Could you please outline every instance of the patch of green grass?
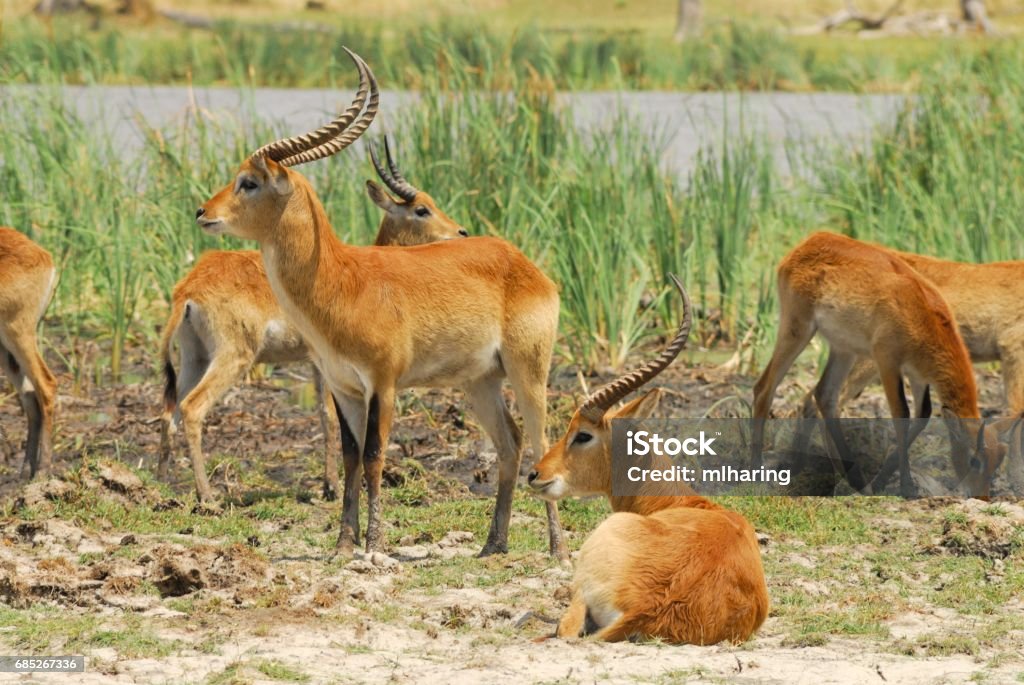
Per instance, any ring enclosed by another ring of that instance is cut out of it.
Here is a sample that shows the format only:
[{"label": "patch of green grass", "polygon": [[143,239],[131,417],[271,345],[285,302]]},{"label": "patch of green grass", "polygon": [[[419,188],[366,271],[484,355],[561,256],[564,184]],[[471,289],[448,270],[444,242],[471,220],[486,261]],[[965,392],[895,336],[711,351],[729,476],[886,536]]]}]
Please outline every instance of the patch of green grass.
[{"label": "patch of green grass", "polygon": [[870,518],[884,506],[885,498],[858,498],[853,506],[848,498],[735,497],[723,497],[716,500],[722,505],[738,511],[748,518],[757,529],[781,540],[792,537],[803,541],[809,545],[849,545],[873,541],[875,533]]},{"label": "patch of green grass", "polygon": [[952,510],[948,510],[943,514],[944,522],[965,525],[969,522],[966,513],[962,511]]},{"label": "patch of green grass", "polygon": [[322,31],[287,30],[254,22],[218,21],[213,40],[209,31],[117,27],[116,23],[94,29],[75,19],[59,18],[45,25],[32,19],[14,20],[0,37],[0,81],[95,83],[178,83],[321,87],[336,83],[344,57],[339,45],[356,48],[389,87],[419,88],[439,71],[446,78],[465,65],[481,80],[507,82],[530,75],[561,88],[626,88],[712,90],[722,89],[879,91],[900,90],[935,63],[951,57],[962,60],[999,50],[1004,42],[945,38],[902,38],[869,43],[836,32],[825,39],[789,36],[782,28],[757,20],[730,19],[711,23],[702,35],[677,45],[659,22],[653,32],[624,30],[621,20],[606,27],[583,28],[576,16],[571,30],[560,26],[545,30],[535,19],[523,18],[517,27],[497,26],[485,13],[472,17],[447,16],[437,22],[418,19],[407,29],[396,28],[395,21],[324,22],[321,14],[314,19]]},{"label": "patch of green grass", "polygon": [[888,630],[879,620],[878,616],[885,613],[880,607],[862,606],[851,606],[839,610],[807,612],[790,620],[791,629],[788,639],[791,644],[806,646],[824,644],[829,636],[850,636],[880,638],[888,637]]},{"label": "patch of green grass", "polygon": [[252,679],[242,675],[242,665],[237,662],[230,664],[222,671],[212,674],[204,681],[205,685],[251,685]]},{"label": "patch of green grass", "polygon": [[[293,497],[282,496],[261,500],[249,507],[227,505],[224,511],[216,515],[196,512],[193,492],[183,497],[181,506],[157,511],[150,506],[115,500],[93,489],[79,488],[71,497],[53,502],[52,509],[44,511],[32,508],[7,509],[6,514],[29,520],[51,516],[71,521],[84,528],[96,530],[116,529],[142,535],[149,534],[173,536],[187,534],[233,542],[244,542],[259,536],[261,523],[273,522],[284,528],[301,528],[307,524],[312,514],[312,508],[298,503]],[[126,546],[114,551],[115,555],[131,557],[140,553],[136,546]],[[79,477],[73,472],[67,475],[73,482]],[[87,463],[81,468],[91,468]]]},{"label": "patch of green grass", "polygon": [[272,680],[287,682],[310,682],[310,676],[297,669],[277,660],[272,660],[268,661],[261,661],[256,666],[258,671]]},{"label": "patch of green grass", "polygon": [[[636,350],[657,342],[675,323],[678,305],[667,285],[667,272],[681,275],[702,313],[694,335],[728,345],[752,332],[751,368],[774,338],[774,265],[811,227],[823,226],[893,246],[969,261],[1024,257],[1016,228],[1024,222],[1024,201],[1004,179],[1024,176],[1024,159],[1005,151],[1024,148],[1024,47],[1003,41],[936,62],[921,77],[920,92],[893,128],[878,132],[865,155],[862,150],[823,151],[810,161],[814,181],[783,179],[766,153],[767,141],[740,131],[722,131],[729,144],[705,149],[688,179],[666,171],[661,160],[668,136],[651,137],[629,116],[619,113],[592,131],[580,131],[569,108],[555,102],[550,80],[522,67],[526,55],[545,55],[525,33],[520,47],[507,49],[453,34],[423,49],[419,104],[391,115],[392,132],[401,142],[402,167],[411,178],[430,179],[430,191],[451,215],[481,234],[503,235],[522,249],[559,283],[562,300],[557,363],[589,369],[622,365]],[[149,132],[138,155],[121,155],[119,142],[93,134],[53,91],[15,92],[0,104],[0,158],[20,161],[0,168],[0,195],[22,199],[0,206],[0,223],[21,227],[60,257],[62,276],[46,327],[57,329],[73,351],[101,340],[100,383],[118,376],[126,340],[151,345],[170,290],[194,254],[213,247],[241,247],[241,241],[209,237],[182,218],[232,177],[235,164],[263,142],[285,132],[259,124],[249,129],[199,116],[175,129]],[[380,214],[354,179],[374,176],[361,155],[342,154],[329,163],[303,167],[343,239],[369,243]],[[53,55],[28,32],[0,40],[0,66],[38,70],[38,80],[61,80],[81,52],[75,43]],[[733,27],[697,50],[703,59],[741,60],[724,82],[744,79],[772,84],[772,78],[748,73],[768,60],[760,51],[777,39]],[[353,74],[335,37],[329,37],[333,57],[308,73],[322,85]],[[284,64],[250,32],[242,32],[244,45],[225,54]],[[239,469],[230,456],[213,459],[244,485],[273,487],[262,474]],[[361,32],[360,50],[374,65],[414,72],[405,59],[374,59],[374,36]],[[410,507],[423,499],[415,481],[394,494]],[[317,52],[305,43],[321,39],[301,33],[302,50],[289,51],[303,60]],[[67,360],[76,379],[89,372],[73,353]],[[641,51],[634,60],[644,69],[653,69],[656,61]],[[108,58],[122,63],[116,38]],[[189,61],[163,57],[160,64],[181,65]],[[765,512],[772,527],[782,513]],[[965,200],[963,187],[979,189]]]},{"label": "patch of green grass", "polygon": [[918,637],[916,641],[917,646],[928,656],[948,656],[956,654],[962,654],[973,656],[979,654],[980,648],[977,640],[971,637],[962,635],[936,634],[931,634]]},{"label": "patch of green grass", "polygon": [[955,609],[965,615],[991,615],[999,611],[1005,603],[1024,593],[1024,570],[1020,569],[1019,556],[1007,559],[1000,579],[996,580],[991,579],[992,562],[972,555],[960,556],[945,556],[929,559],[925,566],[929,577],[936,579],[927,592],[928,599],[936,605]]},{"label": "patch of green grass", "polygon": [[98,648],[114,648],[122,658],[161,658],[177,652],[183,646],[179,641],[162,639],[155,635],[139,616],[128,614],[114,617],[75,615],[62,610],[50,608],[35,608],[19,611],[0,607],[0,623],[12,629],[4,635],[12,647],[34,653],[79,653]]}]

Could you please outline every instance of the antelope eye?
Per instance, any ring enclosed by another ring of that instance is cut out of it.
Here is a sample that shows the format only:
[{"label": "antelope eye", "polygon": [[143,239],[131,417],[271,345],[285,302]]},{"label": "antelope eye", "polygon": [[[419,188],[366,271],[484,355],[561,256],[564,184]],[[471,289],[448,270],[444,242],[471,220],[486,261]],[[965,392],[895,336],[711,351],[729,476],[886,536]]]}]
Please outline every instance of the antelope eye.
[{"label": "antelope eye", "polygon": [[430,215],[430,211],[427,207],[423,206],[417,206],[414,211],[417,216],[422,217],[426,217]]},{"label": "antelope eye", "polygon": [[241,180],[239,185],[240,189],[247,191],[255,190],[259,186],[256,182],[249,178],[245,178]]},{"label": "antelope eye", "polygon": [[572,442],[572,444],[585,444],[591,441],[593,437],[591,434],[584,432],[577,433]]}]

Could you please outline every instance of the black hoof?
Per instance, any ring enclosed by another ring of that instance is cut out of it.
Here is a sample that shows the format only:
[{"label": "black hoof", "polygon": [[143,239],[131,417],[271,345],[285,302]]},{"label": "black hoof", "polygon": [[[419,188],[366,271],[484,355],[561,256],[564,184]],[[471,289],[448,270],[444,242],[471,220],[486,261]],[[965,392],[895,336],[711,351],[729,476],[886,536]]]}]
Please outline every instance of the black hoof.
[{"label": "black hoof", "polygon": [[476,557],[482,558],[498,554],[508,554],[508,549],[507,544],[487,543]]}]

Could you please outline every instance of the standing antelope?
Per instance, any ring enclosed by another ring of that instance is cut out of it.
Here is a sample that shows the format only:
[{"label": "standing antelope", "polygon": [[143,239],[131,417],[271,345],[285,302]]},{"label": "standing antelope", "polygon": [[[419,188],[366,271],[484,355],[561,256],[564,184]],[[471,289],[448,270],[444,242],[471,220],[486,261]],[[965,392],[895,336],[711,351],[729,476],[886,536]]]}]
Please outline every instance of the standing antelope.
[{"label": "standing antelope", "polygon": [[[814,391],[815,401],[841,455],[847,451],[833,419],[837,417],[839,393],[858,357],[870,357],[879,371],[896,430],[901,496],[915,495],[909,468],[907,419],[910,415],[903,387],[904,374],[922,391],[914,406],[919,419],[930,415],[930,404],[923,388],[934,387],[943,402],[942,412],[953,439],[953,462],[957,477],[971,495],[988,497],[991,477],[1004,457],[1007,447],[998,442],[995,428],[984,426],[980,418],[975,381],[969,357],[948,305],[935,287],[892,252],[840,235],[821,232],[811,235],[782,259],[778,271],[780,318],[778,337],[772,357],[754,389],[754,433],[752,442],[755,459],[760,459],[764,426],[777,385],[817,331],[829,342],[830,354],[824,371]],[[858,491],[866,485],[858,467],[845,456],[837,466]],[[867,490],[879,490],[893,470],[893,460],[888,460]]]},{"label": "standing antelope", "polygon": [[[545,451],[546,384],[557,327],[559,299],[555,285],[514,246],[498,238],[482,237],[410,247],[354,247],[343,244],[334,233],[320,201],[307,180],[289,167],[335,154],[357,138],[377,113],[378,92],[375,78],[361,58],[349,51],[360,73],[360,88],[349,110],[315,132],[266,144],[242,164],[235,179],[197,210],[197,222],[208,232],[258,241],[272,292],[306,342],[340,409],[345,478],[339,550],[348,554],[359,539],[358,511],[361,474],[366,476],[368,501],[367,550],[379,550],[383,545],[380,506],[381,476],[397,390],[411,386],[464,388],[479,419],[499,454],[499,481],[496,507],[482,555],[506,551],[512,499],[521,460],[522,438],[500,392],[505,376],[510,380],[535,451]],[[567,558],[555,504],[547,508],[551,553]],[[358,123],[352,123],[363,107],[368,90],[373,94]]]},{"label": "standing antelope", "polygon": [[[752,526],[744,517],[699,496],[686,484],[644,482],[642,494],[632,496],[614,495],[612,487],[612,420],[619,418],[646,418],[655,411],[661,390],[653,390],[618,409],[612,407],[621,399],[654,378],[672,362],[686,343],[692,320],[688,295],[673,276],[684,302],[684,319],[672,343],[654,361],[598,390],[576,411],[564,436],[543,457],[528,477],[535,494],[552,502],[565,497],[604,494],[615,512],[595,529],[582,547],[576,569],[571,604],[561,619],[555,635],[564,638],[577,637],[589,622],[597,626],[596,638],[615,642],[636,636],[703,645],[724,641],[741,642],[750,637],[765,620],[769,603],[758,543]],[[668,467],[670,460],[662,455],[652,468]]]},{"label": "standing antelope", "polygon": [[[882,246],[875,246],[897,256],[937,287],[949,306],[973,362],[1000,361],[1007,404],[1011,414],[1019,416],[1024,412],[1024,261],[1007,261],[984,264],[962,263],[888,249]],[[860,359],[855,364],[844,386],[836,407],[837,411],[848,401],[856,396],[879,375],[871,359]],[[803,415],[809,419],[817,416],[817,408],[812,393],[808,393],[803,404]],[[914,397],[922,397],[924,389],[913,387]]]},{"label": "standing antelope", "polygon": [[[172,449],[171,440],[176,410],[184,426],[199,499],[206,504],[214,498],[206,474],[201,444],[203,423],[208,412],[230,387],[238,383],[256,363],[285,363],[309,361],[310,353],[298,330],[288,320],[273,295],[258,251],[212,251],[204,253],[190,272],[174,287],[171,313],[162,335],[161,348],[165,376],[164,409],[161,419],[161,450],[157,476],[166,479]],[[385,139],[386,159],[390,170],[382,165],[372,144],[369,149],[377,173],[397,198],[390,195],[375,182],[367,180],[368,195],[384,212],[374,245],[414,245],[466,236],[468,232],[439,209],[431,196],[410,185],[400,173]],[[314,367],[318,409],[325,440],[324,498],[334,500],[339,490],[336,457],[338,442],[334,402],[323,402],[322,379]],[[181,374],[179,380],[171,360],[171,347],[176,339],[180,349]]]},{"label": "standing antelope", "polygon": [[53,431],[57,386],[56,380],[39,352],[36,331],[55,289],[57,276],[51,254],[19,232],[9,227],[0,227],[0,366],[15,388],[28,421],[25,459],[22,468],[23,477],[27,467],[29,478],[47,474],[51,468]]}]

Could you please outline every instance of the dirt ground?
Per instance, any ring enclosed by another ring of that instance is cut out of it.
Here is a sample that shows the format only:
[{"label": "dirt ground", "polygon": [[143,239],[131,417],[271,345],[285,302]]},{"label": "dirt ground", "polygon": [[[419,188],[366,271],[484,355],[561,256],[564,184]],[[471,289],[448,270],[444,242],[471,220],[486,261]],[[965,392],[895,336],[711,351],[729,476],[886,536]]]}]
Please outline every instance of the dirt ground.
[{"label": "dirt ground", "polygon": [[[587,640],[543,640],[567,603],[572,572],[549,560],[543,550],[543,508],[523,492],[516,499],[510,555],[479,559],[496,477],[495,455],[454,393],[425,392],[404,396],[388,455],[387,523],[390,554],[341,559],[331,556],[339,505],[320,499],[320,423],[308,404],[299,366],[234,389],[207,422],[206,441],[215,486],[227,504],[219,516],[194,510],[190,474],[181,449],[170,488],[151,479],[159,436],[159,385],[149,381],[62,395],[54,479],[26,485],[16,478],[25,426],[12,398],[0,404],[4,454],[0,478],[0,654],[87,654],[87,674],[0,675],[0,682],[150,683],[547,682],[955,683],[1020,681],[1024,674],[1024,509],[1019,503],[953,500],[733,498],[759,530],[773,609],[763,628],[747,644],[700,647],[648,643],[600,644]],[[662,410],[667,417],[742,412],[753,378],[718,376],[710,366],[678,364],[659,381],[670,390]],[[602,501],[563,504],[566,526],[574,550],[608,510]],[[581,389],[575,374],[565,373],[553,379],[551,426],[563,423]],[[781,387],[780,415],[807,389],[811,377],[803,372]],[[986,370],[981,373],[984,406],[1001,406],[999,378]],[[885,413],[881,397],[876,390],[861,398],[850,414]]]}]

